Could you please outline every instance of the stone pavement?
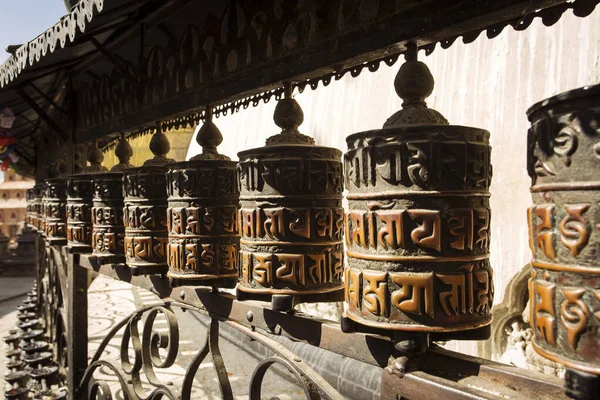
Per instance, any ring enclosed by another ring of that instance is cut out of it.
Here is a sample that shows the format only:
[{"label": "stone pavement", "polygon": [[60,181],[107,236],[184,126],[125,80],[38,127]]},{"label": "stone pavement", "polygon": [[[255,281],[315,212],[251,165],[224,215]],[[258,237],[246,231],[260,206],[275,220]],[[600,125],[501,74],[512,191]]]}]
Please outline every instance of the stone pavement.
[{"label": "stone pavement", "polygon": [[12,298],[16,297],[23,296],[30,291],[35,280],[34,276],[28,277],[8,277],[0,275],[0,302],[6,301]]}]

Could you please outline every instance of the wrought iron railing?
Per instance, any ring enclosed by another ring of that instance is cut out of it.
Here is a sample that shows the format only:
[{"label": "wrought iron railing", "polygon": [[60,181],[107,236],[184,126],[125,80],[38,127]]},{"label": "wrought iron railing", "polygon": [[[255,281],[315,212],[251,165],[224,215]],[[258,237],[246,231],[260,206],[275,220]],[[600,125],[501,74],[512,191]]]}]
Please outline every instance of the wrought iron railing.
[{"label": "wrought iron railing", "polygon": [[[328,381],[305,360],[280,342],[301,342],[315,351],[323,351],[323,358],[332,353],[355,361],[353,374],[360,374],[361,369],[376,369],[380,375],[379,393],[374,393],[372,398],[391,399],[406,399],[565,398],[561,380],[490,361],[462,355],[433,345],[426,354],[408,355],[400,353],[394,346],[393,337],[369,333],[344,333],[338,324],[299,313],[284,313],[271,310],[268,303],[240,301],[230,294],[193,287],[171,287],[167,278],[162,276],[133,276],[125,264],[99,264],[95,255],[68,253],[66,246],[48,244],[40,234],[37,294],[36,306],[42,318],[45,338],[53,344],[54,358],[59,369],[48,382],[54,382],[55,398],[59,398],[57,388],[63,383],[67,384],[72,398],[99,399],[124,398],[131,399],[193,399],[192,388],[200,364],[210,357],[219,382],[221,398],[235,399],[219,347],[221,330],[228,327],[240,332],[250,340],[258,342],[270,349],[272,354],[259,361],[250,378],[248,394],[251,399],[260,399],[266,371],[274,365],[280,365],[291,372],[302,389],[302,396],[312,399],[335,399],[348,398],[352,395],[333,381]],[[163,300],[162,304],[142,307],[112,327],[92,356],[88,360],[88,337],[87,292],[89,276],[96,273],[151,291]],[[206,339],[197,345],[198,350],[187,367],[180,385],[161,381],[158,372],[172,365],[178,357],[180,328],[175,309],[197,312],[209,315]],[[110,358],[102,352],[114,337],[120,338],[119,352]],[[153,322],[161,315],[167,322],[167,332],[154,330]],[[109,382],[95,376],[110,377]]]}]

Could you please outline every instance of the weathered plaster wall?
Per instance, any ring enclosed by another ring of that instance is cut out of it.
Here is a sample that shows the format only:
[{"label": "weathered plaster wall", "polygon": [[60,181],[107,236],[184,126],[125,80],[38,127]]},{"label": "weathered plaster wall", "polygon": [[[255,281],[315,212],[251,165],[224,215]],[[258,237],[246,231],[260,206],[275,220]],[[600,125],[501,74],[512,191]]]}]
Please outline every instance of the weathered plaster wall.
[{"label": "weathered plaster wall", "polygon": [[[473,44],[465,45],[459,40],[449,50],[437,49],[429,58],[420,53],[420,59],[428,64],[436,80],[436,87],[428,104],[442,113],[451,123],[485,128],[491,132],[492,160],[494,171],[491,202],[492,212],[491,260],[495,273],[496,303],[502,302],[506,283],[531,259],[527,242],[526,209],[531,203],[529,191],[530,181],[526,171],[526,140],[528,124],[525,112],[535,102],[564,91],[600,81],[600,8],[586,19],[577,18],[568,12],[559,23],[548,29],[537,19],[526,32],[515,32],[510,26],[496,38],[490,41],[483,33]],[[401,101],[395,94],[392,83],[400,64],[390,68],[383,64],[376,73],[365,72],[356,79],[346,78],[314,91],[310,90],[295,96],[305,112],[305,123],[300,127],[303,133],[313,136],[319,144],[346,149],[345,137],[354,132],[380,127],[389,116],[400,107]],[[279,131],[272,121],[275,99],[266,104],[215,120],[225,138],[220,150],[237,161],[237,151],[264,145],[265,138]],[[472,354],[476,354],[476,344],[464,343],[453,347]],[[193,140],[187,158],[200,152],[197,145]]]}]

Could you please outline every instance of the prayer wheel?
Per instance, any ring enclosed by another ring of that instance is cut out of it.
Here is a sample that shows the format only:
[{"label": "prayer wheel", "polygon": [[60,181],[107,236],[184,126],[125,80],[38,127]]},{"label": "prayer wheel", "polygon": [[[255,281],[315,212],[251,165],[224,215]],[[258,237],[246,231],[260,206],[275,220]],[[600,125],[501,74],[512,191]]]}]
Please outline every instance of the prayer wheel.
[{"label": "prayer wheel", "polygon": [[341,151],[333,148],[316,146],[313,139],[300,133],[298,129],[304,118],[300,105],[292,97],[292,88],[286,84],[284,97],[277,105],[274,116],[275,123],[282,128],[282,132],[268,139],[264,147],[239,152],[240,221],[241,243],[238,294],[240,298],[258,298],[271,295],[274,309],[290,309],[294,303],[313,301],[326,301],[325,296],[337,295],[341,301],[343,268],[343,218],[342,199],[343,185]]},{"label": "prayer wheel", "polygon": [[93,183],[94,189],[92,213],[92,242],[93,254],[103,263],[116,263],[124,261],[124,236],[123,211],[124,203],[122,181],[123,174],[120,172],[108,172],[93,174]]},{"label": "prayer wheel", "polygon": [[67,179],[67,203],[66,207],[67,219],[67,243],[70,248],[74,249],[76,248],[82,251],[91,251],[92,235],[92,211],[94,191],[92,180],[92,175],[73,175]]},{"label": "prayer wheel", "polygon": [[35,193],[33,187],[32,189],[28,189],[26,192],[26,223],[30,226],[34,227],[35,213],[34,209],[35,207]]},{"label": "prayer wheel", "polygon": [[600,145],[600,85],[585,87],[554,96],[532,106],[527,113],[531,126],[528,137],[528,172],[532,179],[531,191],[534,205],[528,210],[529,244],[533,255],[531,277],[529,281],[530,323],[534,332],[533,347],[540,355],[567,367],[565,381],[568,395],[575,398],[595,398],[600,392]]},{"label": "prayer wheel", "polygon": [[48,239],[66,239],[66,183],[65,179],[59,178],[45,180],[45,193],[43,201],[45,209],[45,218],[44,220],[45,232]]},{"label": "prayer wheel", "polygon": [[38,188],[37,199],[38,197],[38,216],[37,218],[38,232],[45,236],[46,234],[45,222],[46,218],[46,204],[45,200],[46,196],[47,185],[45,181],[43,181],[36,185]]},{"label": "prayer wheel", "polygon": [[34,192],[34,226],[40,233],[43,232],[41,225],[42,223],[42,201],[44,189],[44,183],[36,183],[33,188]]},{"label": "prayer wheel", "polygon": [[124,201],[125,245],[125,252],[126,262],[134,275],[143,274],[166,274],[168,270],[166,259],[166,249],[168,241],[166,216],[167,210],[166,171],[165,166],[145,166],[138,168],[130,169],[124,172],[123,187],[125,197]]},{"label": "prayer wheel", "polygon": [[124,170],[123,187],[125,197],[124,210],[125,236],[125,250],[126,262],[133,275],[146,274],[166,274],[168,270],[166,255],[166,250],[168,241],[167,222],[167,212],[166,165],[175,161],[166,157],[170,149],[169,141],[158,124],[157,129],[150,142],[150,148],[154,155],[152,159],[147,160],[142,167],[132,168],[128,161],[132,153],[131,148],[123,134],[115,152],[119,157],[120,163],[112,169]]},{"label": "prayer wheel", "polygon": [[346,317],[359,326],[395,331],[397,336],[427,337],[431,333],[449,333],[475,330],[473,340],[490,334],[484,327],[490,323],[493,295],[492,272],[489,262],[490,227],[489,188],[491,176],[489,132],[481,129],[452,125],[438,112],[427,107],[424,100],[433,92],[434,80],[426,65],[417,61],[417,47],[409,44],[406,59],[395,79],[395,90],[403,100],[402,109],[389,118],[382,128],[353,134],[347,138],[348,151],[344,157],[348,205],[346,224],[347,265],[344,279],[347,308]]},{"label": "prayer wheel", "polygon": [[222,141],[221,133],[212,121],[211,109],[208,107],[204,124],[198,132],[197,140],[203,149],[203,153],[194,157],[189,161],[170,164],[167,175],[168,203],[167,217],[168,235],[167,259],[169,269],[168,276],[172,286],[189,285],[230,288],[235,287],[237,279],[237,265],[239,246],[239,237],[237,219],[239,196],[236,177],[236,163],[225,156],[218,153],[216,148]]}]

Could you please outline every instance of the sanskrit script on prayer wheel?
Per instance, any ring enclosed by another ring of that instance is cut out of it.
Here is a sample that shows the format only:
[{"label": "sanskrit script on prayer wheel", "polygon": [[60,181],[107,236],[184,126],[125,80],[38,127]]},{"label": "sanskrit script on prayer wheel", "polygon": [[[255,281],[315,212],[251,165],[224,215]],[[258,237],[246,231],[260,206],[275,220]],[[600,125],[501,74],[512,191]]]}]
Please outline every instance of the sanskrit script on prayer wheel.
[{"label": "sanskrit script on prayer wheel", "polygon": [[35,227],[34,222],[35,224],[35,193],[33,187],[32,189],[28,189],[26,192],[26,221],[29,226]]},{"label": "sanskrit script on prayer wheel", "polygon": [[38,200],[38,207],[37,205],[38,213],[38,218],[37,220],[38,230],[42,235],[46,235],[46,195],[47,185],[45,181],[43,181],[36,185],[38,189],[39,193],[36,193]]},{"label": "sanskrit script on prayer wheel", "polygon": [[92,212],[92,240],[93,254],[107,262],[120,262],[124,260],[124,241],[123,208],[124,204],[123,200],[122,177],[122,172],[111,172],[105,173],[93,174],[93,180],[94,192]]},{"label": "sanskrit script on prayer wheel", "polygon": [[41,191],[42,189],[40,184],[36,183],[32,189],[29,189],[32,191],[31,204],[31,218],[30,225],[35,229],[39,231],[39,216],[41,212]]},{"label": "sanskrit script on prayer wheel", "polygon": [[221,287],[235,287],[237,279],[237,264],[239,248],[239,237],[237,221],[239,194],[236,177],[236,163],[217,153],[216,147],[222,140],[221,134],[212,122],[210,109],[207,109],[206,121],[198,133],[197,140],[203,147],[203,153],[194,157],[190,161],[170,164],[167,175],[168,203],[167,217],[168,237],[167,258],[169,269],[168,275],[172,286],[187,285],[195,285]]},{"label": "sanskrit script on prayer wheel", "polygon": [[92,233],[92,202],[94,190],[93,191],[92,175],[73,175],[67,179],[67,203],[66,207],[67,219],[67,240],[68,246],[72,248],[87,249],[91,251]]},{"label": "sanskrit script on prayer wheel", "polygon": [[[534,332],[533,347],[542,356],[563,364],[570,369],[600,375],[600,115],[600,85],[570,91],[551,98],[532,106],[527,112],[531,124],[528,140],[528,170],[532,180],[533,207],[528,210],[529,242],[533,254],[531,278],[529,282],[530,310],[530,324]],[[569,371],[567,371],[567,391],[569,386]]]},{"label": "sanskrit script on prayer wheel", "polygon": [[166,260],[167,232],[167,224],[166,217],[167,209],[166,168],[162,166],[145,166],[124,171],[123,188],[125,197],[124,206],[125,239],[124,239],[126,263],[134,274],[166,274],[168,269]]},{"label": "sanskrit script on prayer wheel", "polygon": [[44,223],[46,236],[51,239],[65,239],[66,237],[66,181],[60,178],[53,179],[49,179],[45,181],[45,186],[43,203],[45,208],[45,216]]},{"label": "sanskrit script on prayer wheel", "polygon": [[303,122],[303,113],[298,104],[291,96],[292,89],[286,84],[285,98],[279,101],[274,114],[275,123],[283,129],[282,133],[269,138],[265,147],[240,152],[238,170],[240,189],[240,223],[241,239],[239,291],[246,294],[267,295],[292,295],[302,302],[302,295],[336,292],[341,293],[343,270],[343,219],[342,198],[343,184],[341,154],[339,150],[315,145],[313,139],[298,132],[298,126]]},{"label": "sanskrit script on prayer wheel", "polygon": [[488,190],[491,178],[489,133],[481,129],[451,125],[436,111],[426,107],[424,100],[433,91],[433,78],[425,64],[416,61],[416,48],[401,68],[395,80],[396,91],[404,101],[403,109],[389,118],[382,129],[353,134],[347,138],[348,150],[344,158],[349,207],[346,218],[347,267],[345,271],[345,300],[348,305],[346,316],[362,325],[399,331],[444,332],[475,329],[490,324],[493,291],[492,272],[489,263],[489,234],[490,214]]}]

